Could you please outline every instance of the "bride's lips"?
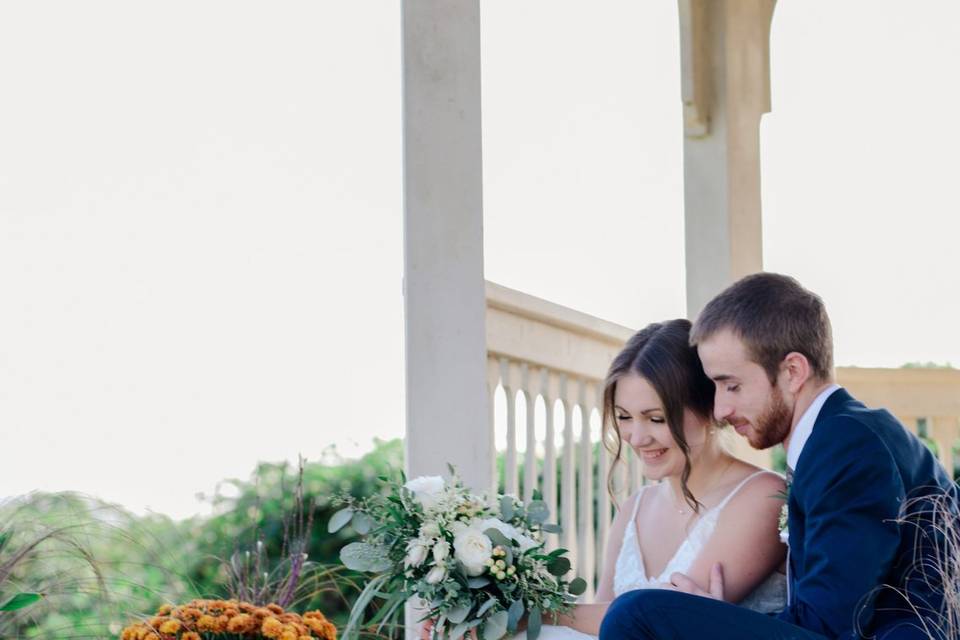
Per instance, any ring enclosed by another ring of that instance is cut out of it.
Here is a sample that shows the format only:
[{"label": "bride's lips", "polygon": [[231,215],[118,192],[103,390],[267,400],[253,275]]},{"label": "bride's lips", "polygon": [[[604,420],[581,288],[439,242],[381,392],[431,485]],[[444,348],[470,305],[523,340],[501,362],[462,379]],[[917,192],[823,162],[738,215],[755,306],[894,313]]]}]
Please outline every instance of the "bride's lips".
[{"label": "bride's lips", "polygon": [[666,448],[660,448],[662,449],[644,450],[638,452],[645,463],[655,463],[661,461],[668,449]]}]

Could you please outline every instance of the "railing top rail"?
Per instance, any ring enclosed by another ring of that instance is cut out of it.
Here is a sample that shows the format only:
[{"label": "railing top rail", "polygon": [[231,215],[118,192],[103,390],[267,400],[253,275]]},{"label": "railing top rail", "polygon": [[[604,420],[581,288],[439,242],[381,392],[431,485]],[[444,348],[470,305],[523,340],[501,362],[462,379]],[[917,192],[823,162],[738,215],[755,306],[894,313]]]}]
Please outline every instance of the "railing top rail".
[{"label": "railing top rail", "polygon": [[604,320],[492,282],[486,281],[487,304],[489,308],[497,309],[542,323],[616,345],[621,345],[634,334],[635,330]]}]

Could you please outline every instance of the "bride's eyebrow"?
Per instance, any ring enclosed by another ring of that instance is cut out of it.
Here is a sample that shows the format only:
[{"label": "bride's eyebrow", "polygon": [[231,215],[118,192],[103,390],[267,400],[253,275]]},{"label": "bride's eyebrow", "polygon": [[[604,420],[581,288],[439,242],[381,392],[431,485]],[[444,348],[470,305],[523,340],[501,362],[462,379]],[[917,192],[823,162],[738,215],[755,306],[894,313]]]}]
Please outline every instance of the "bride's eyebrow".
[{"label": "bride's eyebrow", "polygon": [[[651,408],[645,409],[640,412],[641,415],[647,415],[651,413],[657,412],[661,412],[664,410],[660,407],[655,407]],[[630,413],[630,412],[618,405],[614,405],[614,409],[621,412],[626,413]]]}]

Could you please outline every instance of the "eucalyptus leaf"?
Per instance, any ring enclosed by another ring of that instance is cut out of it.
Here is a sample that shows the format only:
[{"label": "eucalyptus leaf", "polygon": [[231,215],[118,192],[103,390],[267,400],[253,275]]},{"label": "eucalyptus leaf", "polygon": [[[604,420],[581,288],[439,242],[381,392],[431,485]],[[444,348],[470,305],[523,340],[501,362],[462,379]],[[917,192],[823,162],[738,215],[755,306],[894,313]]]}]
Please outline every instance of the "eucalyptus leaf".
[{"label": "eucalyptus leaf", "polygon": [[548,565],[548,569],[551,574],[555,576],[562,576],[571,570],[571,564],[568,558],[562,557],[557,557]]},{"label": "eucalyptus leaf", "polygon": [[0,612],[10,612],[24,608],[38,601],[43,598],[43,595],[39,593],[26,592],[24,593],[17,593],[0,606]]},{"label": "eucalyptus leaf", "polygon": [[508,610],[508,622],[507,627],[508,631],[512,633],[516,631],[519,622],[525,611],[524,605],[522,600],[518,599],[512,602]]},{"label": "eucalyptus leaf", "polygon": [[483,640],[498,640],[504,636],[507,632],[507,626],[508,616],[507,612],[501,610],[493,614],[485,621],[482,634]]},{"label": "eucalyptus leaf", "polygon": [[373,526],[374,522],[367,514],[360,512],[354,512],[352,519],[352,525],[356,532],[362,535],[367,535]]},{"label": "eucalyptus leaf", "polygon": [[471,604],[463,604],[451,609],[446,613],[447,619],[448,619],[455,624],[461,624],[467,617],[471,608]]},{"label": "eucalyptus leaf", "polygon": [[334,533],[338,531],[348,524],[353,516],[354,512],[352,508],[347,507],[338,511],[332,515],[328,523],[328,533]]},{"label": "eucalyptus leaf", "polygon": [[571,595],[578,596],[582,595],[586,591],[587,585],[586,581],[582,577],[578,577],[571,581],[568,586],[568,590]]},{"label": "eucalyptus leaf", "polygon": [[508,522],[513,519],[515,513],[513,497],[506,495],[501,497],[500,503],[501,515],[504,522]]},{"label": "eucalyptus leaf", "polygon": [[467,583],[469,588],[474,589],[478,589],[488,585],[491,582],[490,579],[484,576],[469,578]]},{"label": "eucalyptus leaf", "polygon": [[497,603],[496,598],[492,597],[477,609],[477,614],[476,612],[477,617],[482,617],[493,605]]},{"label": "eucalyptus leaf", "polygon": [[551,514],[549,508],[544,501],[533,501],[527,508],[527,516],[530,521],[535,524],[544,524]]},{"label": "eucalyptus leaf", "polygon": [[500,531],[498,529],[490,528],[484,531],[484,533],[491,541],[496,546],[501,546],[505,548],[509,548],[511,544],[509,539]]},{"label": "eucalyptus leaf", "polygon": [[562,533],[562,528],[557,524],[548,523],[546,524],[542,524],[541,528],[544,532],[554,534],[558,534]]},{"label": "eucalyptus leaf", "polygon": [[450,632],[450,638],[457,639],[465,638],[468,631],[479,624],[481,620],[474,620],[470,621],[465,621],[456,625]]},{"label": "eucalyptus leaf", "polygon": [[529,613],[527,625],[527,640],[536,640],[540,633],[542,626],[542,615],[539,608],[532,608]]},{"label": "eucalyptus leaf", "polygon": [[348,569],[364,572],[381,572],[389,570],[393,565],[388,556],[385,548],[364,542],[354,542],[343,547],[340,552],[340,560]]}]

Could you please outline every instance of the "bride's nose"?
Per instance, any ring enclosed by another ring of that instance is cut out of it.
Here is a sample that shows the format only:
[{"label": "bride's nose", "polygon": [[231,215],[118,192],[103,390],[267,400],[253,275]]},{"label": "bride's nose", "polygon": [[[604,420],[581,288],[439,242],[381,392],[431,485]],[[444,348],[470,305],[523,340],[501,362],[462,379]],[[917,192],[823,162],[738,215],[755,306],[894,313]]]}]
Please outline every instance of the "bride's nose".
[{"label": "bride's nose", "polygon": [[628,434],[627,440],[630,446],[634,448],[649,446],[653,440],[652,436],[644,432],[644,429],[635,423],[632,426]]}]

